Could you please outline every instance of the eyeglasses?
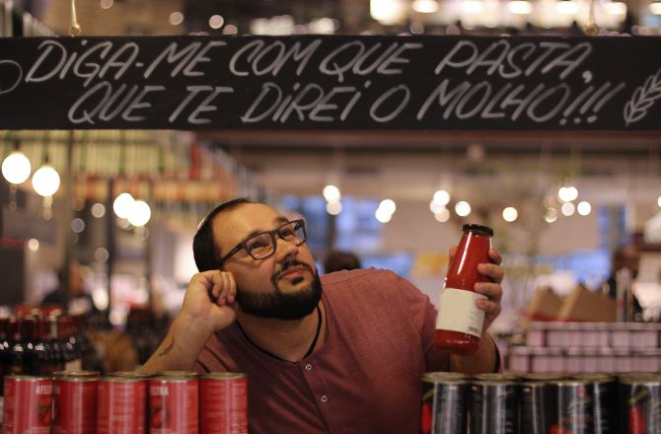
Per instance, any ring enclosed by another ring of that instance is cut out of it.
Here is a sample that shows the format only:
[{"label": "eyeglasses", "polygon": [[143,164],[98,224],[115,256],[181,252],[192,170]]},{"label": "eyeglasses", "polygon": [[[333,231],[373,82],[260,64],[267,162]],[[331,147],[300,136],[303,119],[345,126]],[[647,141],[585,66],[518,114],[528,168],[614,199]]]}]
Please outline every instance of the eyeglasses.
[{"label": "eyeglasses", "polygon": [[256,260],[264,259],[273,255],[276,251],[277,240],[276,235],[282,239],[297,246],[301,245],[306,241],[307,237],[304,220],[298,219],[284,224],[274,230],[260,233],[252,236],[241,242],[227,254],[219,260],[219,267],[223,265],[228,259],[242,249],[245,249],[250,256]]}]

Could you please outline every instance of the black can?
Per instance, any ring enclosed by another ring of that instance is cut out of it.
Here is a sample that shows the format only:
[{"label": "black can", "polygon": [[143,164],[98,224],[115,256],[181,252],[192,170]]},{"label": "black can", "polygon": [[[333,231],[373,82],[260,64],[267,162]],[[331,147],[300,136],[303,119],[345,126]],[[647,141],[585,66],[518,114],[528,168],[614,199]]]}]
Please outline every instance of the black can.
[{"label": "black can", "polygon": [[620,377],[619,382],[620,409],[624,412],[620,416],[621,423],[620,430],[621,434],[657,434],[661,433],[661,376],[654,374],[631,375]]},{"label": "black can", "polygon": [[422,378],[422,413],[420,429],[420,434],[464,434],[466,430],[466,421],[467,399],[469,384],[467,376],[457,373],[450,373],[438,372],[424,374]]},{"label": "black can", "polygon": [[593,434],[617,434],[616,421],[618,409],[617,400],[617,382],[614,376],[606,374],[582,374],[571,377],[575,379],[587,382],[588,395],[592,397],[592,408]]},{"label": "black can", "polygon": [[592,404],[593,398],[588,387],[586,382],[581,380],[562,380],[549,383],[549,390],[548,395],[550,399],[548,403],[551,417],[550,433],[556,433],[587,434],[594,434],[592,415]]},{"label": "black can", "polygon": [[476,375],[471,386],[469,397],[470,419],[470,434],[518,434],[519,410],[519,392],[518,377],[510,375],[494,374]]},{"label": "black can", "polygon": [[549,382],[538,380],[536,381],[525,381],[520,384],[521,405],[520,410],[521,414],[520,425],[520,432],[523,434],[549,434],[552,420],[551,414],[549,413],[551,400],[549,394]]}]

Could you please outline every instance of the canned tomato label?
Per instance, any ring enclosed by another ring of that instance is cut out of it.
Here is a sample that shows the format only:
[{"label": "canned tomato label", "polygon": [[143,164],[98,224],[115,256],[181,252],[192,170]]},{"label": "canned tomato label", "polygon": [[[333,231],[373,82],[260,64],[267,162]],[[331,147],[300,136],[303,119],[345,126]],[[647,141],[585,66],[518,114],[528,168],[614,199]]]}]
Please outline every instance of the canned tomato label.
[{"label": "canned tomato label", "polygon": [[465,375],[457,373],[427,373],[422,376],[422,410],[420,430],[420,434],[464,434],[466,429],[466,404],[469,384]]},{"label": "canned tomato label", "polygon": [[537,381],[528,381],[521,383],[520,387],[521,399],[521,433],[530,434],[549,434],[550,430],[550,419],[549,410],[548,383],[544,381],[539,380]]},{"label": "canned tomato label", "polygon": [[151,434],[197,434],[199,427],[198,409],[199,393],[198,381],[196,377],[186,376],[182,377],[174,376],[160,376],[149,379],[149,400],[150,412],[149,425]]},{"label": "canned tomato label", "polygon": [[143,378],[127,377],[104,377],[98,382],[97,434],[140,434],[147,432],[146,401],[147,382]]},{"label": "canned tomato label", "polygon": [[470,419],[470,434],[517,434],[519,417],[519,387],[515,377],[495,374],[477,376],[471,386],[469,397]]},{"label": "canned tomato label", "polygon": [[603,374],[584,374],[575,376],[572,378],[587,382],[588,395],[592,397],[592,410],[593,434],[609,434],[618,432],[615,427],[618,409],[617,404],[617,384],[614,376]]},{"label": "canned tomato label", "polygon": [[656,434],[661,433],[661,376],[649,374],[651,375],[627,376],[620,379],[620,408],[624,411],[620,418],[622,422],[620,432],[626,434]]},{"label": "canned tomato label", "polygon": [[53,400],[54,404],[53,409],[53,434],[88,434],[96,432],[97,418],[97,398],[98,378],[76,377],[55,377],[53,384]]},{"label": "canned tomato label", "polygon": [[51,419],[51,401],[53,389],[52,381],[45,377],[17,376],[7,376],[4,380],[4,398],[3,433],[8,434],[46,434],[50,433]]},{"label": "canned tomato label", "polygon": [[592,406],[593,398],[585,381],[577,380],[563,380],[550,383],[549,388],[550,400],[549,404],[551,413],[551,422],[550,433],[556,434],[594,434],[592,415]]},{"label": "canned tomato label", "polygon": [[204,375],[200,381],[200,407],[201,429],[202,434],[248,434],[248,402],[247,375],[240,373],[214,373]]}]

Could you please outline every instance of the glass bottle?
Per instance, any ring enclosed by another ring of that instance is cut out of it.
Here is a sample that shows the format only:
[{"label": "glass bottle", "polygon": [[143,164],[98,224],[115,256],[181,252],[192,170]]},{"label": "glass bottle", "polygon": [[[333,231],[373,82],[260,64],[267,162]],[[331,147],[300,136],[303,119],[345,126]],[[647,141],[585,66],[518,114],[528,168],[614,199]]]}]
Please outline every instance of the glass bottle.
[{"label": "glass bottle", "polygon": [[37,375],[40,368],[39,363],[39,357],[36,350],[36,346],[38,339],[37,318],[33,316],[23,316],[20,323],[21,339],[23,350],[23,373],[30,375]]},{"label": "glass bottle", "polygon": [[50,342],[50,324],[48,318],[44,316],[39,316],[37,319],[37,338],[34,347],[34,352],[39,365],[34,375],[43,376],[50,376],[54,371],[54,352]]},{"label": "glass bottle", "polygon": [[8,375],[18,375],[29,374],[25,369],[25,350],[22,339],[23,319],[22,317],[16,318],[14,317],[9,320],[8,328],[9,340],[10,362],[8,366]]},{"label": "glass bottle", "polygon": [[8,329],[9,317],[0,317],[0,396],[4,396],[4,377],[7,373],[11,358],[10,357],[8,337]]},{"label": "glass bottle", "polygon": [[492,229],[482,225],[467,224],[462,227],[463,235],[446,276],[445,285],[440,298],[439,311],[434,339],[435,346],[455,354],[468,355],[478,350],[484,319],[484,312],[476,306],[476,300],[487,298],[474,292],[475,283],[489,281],[487,277],[479,274],[477,268],[478,264],[491,262],[488,255],[491,245]]},{"label": "glass bottle", "polygon": [[48,341],[52,350],[52,368],[53,372],[64,371],[65,369],[65,356],[63,346],[60,338],[60,334],[58,324],[58,316],[48,316],[49,330]]}]

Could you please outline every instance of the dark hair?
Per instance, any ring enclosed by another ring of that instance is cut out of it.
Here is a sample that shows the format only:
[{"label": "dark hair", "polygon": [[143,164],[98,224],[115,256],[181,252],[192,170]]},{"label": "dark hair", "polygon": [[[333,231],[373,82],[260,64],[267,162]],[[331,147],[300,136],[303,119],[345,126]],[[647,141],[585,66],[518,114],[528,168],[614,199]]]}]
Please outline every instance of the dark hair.
[{"label": "dark hair", "polygon": [[199,225],[193,240],[193,252],[196,265],[199,271],[202,272],[218,268],[218,264],[219,252],[215,242],[212,224],[214,219],[219,213],[233,209],[242,204],[254,203],[247,198],[237,198],[220,204],[208,213]]},{"label": "dark hair", "polygon": [[327,273],[344,270],[351,270],[361,268],[361,263],[359,258],[354,253],[338,251],[334,251],[329,253],[324,262],[324,272]]}]

